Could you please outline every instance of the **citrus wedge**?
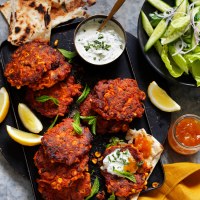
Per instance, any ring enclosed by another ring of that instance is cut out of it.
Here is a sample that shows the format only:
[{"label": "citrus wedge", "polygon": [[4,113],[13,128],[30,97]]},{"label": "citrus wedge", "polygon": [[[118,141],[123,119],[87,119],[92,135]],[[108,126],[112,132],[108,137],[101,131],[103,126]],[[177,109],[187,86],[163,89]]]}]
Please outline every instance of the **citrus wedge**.
[{"label": "citrus wedge", "polygon": [[182,108],[164,91],[164,90],[158,86],[156,82],[154,81],[149,85],[148,90],[148,95],[150,99],[150,100],[155,106],[161,110],[167,112],[171,112],[178,111]]},{"label": "citrus wedge", "polygon": [[0,123],[4,120],[8,112],[10,104],[9,97],[8,93],[4,87],[3,86],[0,90]]},{"label": "citrus wedge", "polygon": [[33,133],[39,133],[43,128],[43,126],[41,122],[35,115],[25,104],[21,103],[19,103],[18,108],[18,113],[21,120],[23,124],[26,129]]},{"label": "citrus wedge", "polygon": [[20,130],[12,127],[8,125],[7,124],[6,128],[9,135],[13,140],[22,145],[27,146],[33,146],[38,145],[42,142],[41,141],[42,136],[39,135],[26,132]]}]

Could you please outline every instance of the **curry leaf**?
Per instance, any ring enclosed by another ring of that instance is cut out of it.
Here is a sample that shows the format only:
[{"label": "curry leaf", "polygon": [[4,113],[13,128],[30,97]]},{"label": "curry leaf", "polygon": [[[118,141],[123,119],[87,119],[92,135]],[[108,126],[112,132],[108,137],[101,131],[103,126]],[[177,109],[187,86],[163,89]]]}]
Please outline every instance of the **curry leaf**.
[{"label": "curry leaf", "polygon": [[91,127],[91,130],[94,135],[96,134],[96,123],[97,121],[96,116],[80,116],[81,119],[88,121],[88,123]]},{"label": "curry leaf", "polygon": [[52,123],[49,127],[49,129],[54,127],[54,125],[55,125],[58,118],[58,115],[57,115]]},{"label": "curry leaf", "polygon": [[58,105],[59,103],[58,99],[55,98],[51,96],[43,95],[42,96],[36,97],[36,101],[44,103],[42,102],[45,102],[51,100],[54,104]]},{"label": "curry leaf", "polygon": [[100,185],[98,178],[96,177],[92,187],[90,195],[84,200],[89,200],[91,198],[96,194],[98,193]]},{"label": "curry leaf", "polygon": [[69,60],[71,60],[78,54],[76,52],[66,51],[68,50],[62,49],[58,49],[62,54],[63,56]]},{"label": "curry leaf", "polygon": [[74,122],[72,124],[73,127],[75,132],[80,135],[81,133],[82,135],[82,127],[80,125],[80,113],[78,112],[76,112],[73,118],[74,120]]},{"label": "curry leaf", "polygon": [[136,179],[134,175],[132,173],[125,171],[112,170],[116,173],[116,174],[129,180],[135,183],[136,183]]},{"label": "curry leaf", "polygon": [[83,102],[86,98],[89,93],[90,93],[90,89],[87,84],[86,85],[81,95],[77,100],[76,102],[79,103]]},{"label": "curry leaf", "polygon": [[112,195],[107,199],[110,200],[115,200],[115,196],[113,191]]}]

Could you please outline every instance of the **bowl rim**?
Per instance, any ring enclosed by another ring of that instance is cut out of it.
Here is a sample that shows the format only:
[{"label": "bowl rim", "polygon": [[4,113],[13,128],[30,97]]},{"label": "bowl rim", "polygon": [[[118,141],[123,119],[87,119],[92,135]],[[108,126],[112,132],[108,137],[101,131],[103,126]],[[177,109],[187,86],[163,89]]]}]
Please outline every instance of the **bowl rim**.
[{"label": "bowl rim", "polygon": [[106,15],[96,14],[98,15],[93,15],[85,19],[78,24],[74,32],[74,45],[76,50],[78,54],[83,60],[92,65],[97,66],[102,66],[107,65],[114,62],[116,60],[121,56],[126,48],[127,38],[126,32],[125,30],[119,21],[117,21],[113,16],[110,20],[116,24],[122,31],[124,36],[124,47],[120,55],[113,60],[106,63],[98,64],[99,63],[94,63],[90,62],[83,57],[79,52],[77,46],[76,48],[76,44],[75,39],[78,32],[82,25],[83,25],[87,22],[95,18],[100,18],[104,19],[108,16]]},{"label": "bowl rim", "polygon": [[[148,5],[150,7],[151,5],[146,1],[145,1],[142,6],[139,14],[137,26],[137,35],[139,43],[140,48],[145,58],[154,70],[165,79],[171,83],[187,86],[192,87],[198,88],[194,80],[194,83],[185,81],[183,80],[179,80],[178,78],[174,78],[169,72],[169,74],[165,74],[161,69],[156,66],[156,65],[152,60],[152,59],[149,55],[144,52],[144,47],[142,41],[141,32],[144,32],[146,34],[142,26],[142,22],[141,13],[142,9],[144,12],[144,7]],[[190,76],[192,76],[191,73]],[[180,78],[183,76],[179,77]],[[147,14],[146,12],[145,14]],[[155,49],[154,51],[156,51]],[[164,63],[163,64],[164,66]]]}]

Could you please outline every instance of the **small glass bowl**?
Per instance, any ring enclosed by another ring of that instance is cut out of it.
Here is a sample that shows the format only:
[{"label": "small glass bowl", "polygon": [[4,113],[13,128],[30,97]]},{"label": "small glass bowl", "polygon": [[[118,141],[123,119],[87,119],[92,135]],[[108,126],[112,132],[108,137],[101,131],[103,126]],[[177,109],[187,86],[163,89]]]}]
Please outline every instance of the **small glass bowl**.
[{"label": "small glass bowl", "polygon": [[200,117],[196,115],[192,114],[187,114],[180,117],[170,126],[168,134],[168,141],[173,150],[180,154],[185,155],[189,155],[197,153],[200,149],[200,144],[195,146],[187,146],[180,142],[177,137],[176,134],[176,130],[177,126],[183,119],[188,118],[194,119],[199,121],[200,123]]}]

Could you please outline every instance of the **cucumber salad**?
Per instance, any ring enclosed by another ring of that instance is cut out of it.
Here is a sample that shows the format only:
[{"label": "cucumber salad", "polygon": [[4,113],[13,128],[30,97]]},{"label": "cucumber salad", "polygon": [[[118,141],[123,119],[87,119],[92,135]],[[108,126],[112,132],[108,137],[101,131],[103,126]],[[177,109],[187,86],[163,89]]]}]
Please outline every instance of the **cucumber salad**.
[{"label": "cucumber salad", "polygon": [[185,74],[191,74],[195,80],[197,86],[200,86],[200,0],[175,0],[173,7],[169,5],[163,1],[159,0],[146,0],[158,10],[148,15],[148,18],[142,10],[141,13],[143,27],[149,38],[144,48],[145,53],[154,46],[159,54],[161,58],[169,72],[173,77],[177,78]]}]

